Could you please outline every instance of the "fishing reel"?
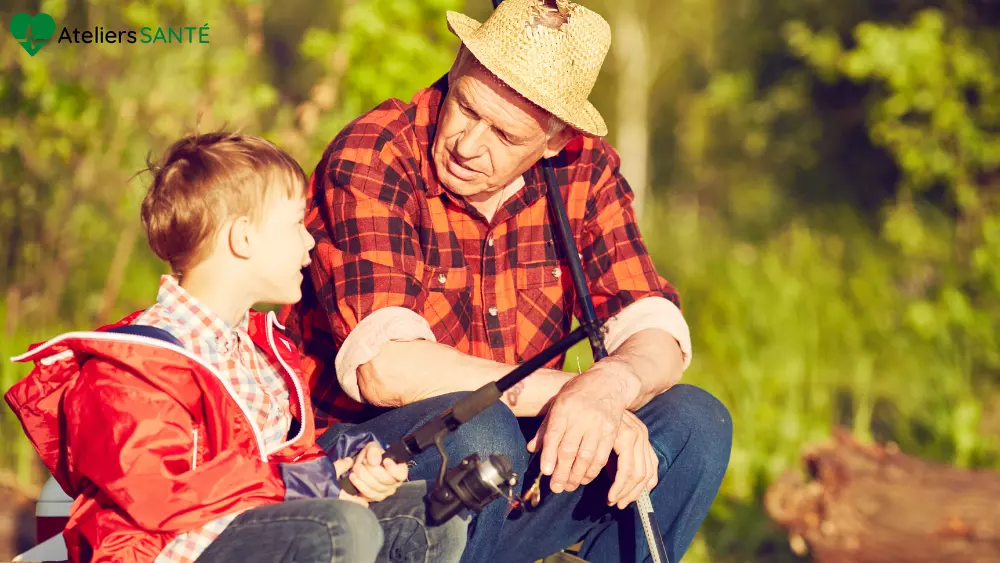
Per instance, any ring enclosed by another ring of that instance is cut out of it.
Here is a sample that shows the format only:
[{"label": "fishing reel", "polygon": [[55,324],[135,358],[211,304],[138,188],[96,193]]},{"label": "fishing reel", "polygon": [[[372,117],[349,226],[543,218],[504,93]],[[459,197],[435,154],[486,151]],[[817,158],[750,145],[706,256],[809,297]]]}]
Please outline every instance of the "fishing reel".
[{"label": "fishing reel", "polygon": [[465,509],[476,512],[480,511],[491,502],[502,496],[510,501],[518,478],[508,457],[494,453],[481,460],[478,454],[472,453],[454,467],[447,469],[448,457],[438,438],[435,442],[442,458],[441,468],[435,488],[427,494],[429,521],[435,525],[443,524]]}]

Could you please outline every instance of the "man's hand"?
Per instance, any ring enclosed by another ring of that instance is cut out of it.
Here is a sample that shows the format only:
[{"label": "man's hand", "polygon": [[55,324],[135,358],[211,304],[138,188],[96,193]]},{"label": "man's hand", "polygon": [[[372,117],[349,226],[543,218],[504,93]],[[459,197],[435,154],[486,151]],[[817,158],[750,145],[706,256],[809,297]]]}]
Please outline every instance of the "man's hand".
[{"label": "man's hand", "polygon": [[616,444],[620,426],[627,407],[635,400],[640,388],[638,377],[628,364],[609,357],[601,361],[563,386],[554,399],[537,433],[528,444],[529,451],[535,453],[541,445],[541,470],[544,475],[552,475],[549,486],[552,492],[573,491],[579,486],[588,484],[596,478],[607,463],[611,450]]},{"label": "man's hand", "polygon": [[334,462],[338,477],[348,469],[352,469],[349,480],[358,490],[360,494],[356,497],[341,490],[339,498],[357,503],[367,507],[370,502],[378,502],[392,495],[408,477],[408,466],[404,463],[398,463],[390,459],[382,459],[384,450],[377,442],[371,442],[354,458],[341,459]]},{"label": "man's hand", "polygon": [[613,448],[617,456],[616,467],[608,471],[613,471],[614,481],[608,493],[608,506],[616,504],[619,509],[623,509],[638,499],[643,490],[652,490],[658,482],[658,458],[650,443],[647,426],[631,412],[625,411]]}]

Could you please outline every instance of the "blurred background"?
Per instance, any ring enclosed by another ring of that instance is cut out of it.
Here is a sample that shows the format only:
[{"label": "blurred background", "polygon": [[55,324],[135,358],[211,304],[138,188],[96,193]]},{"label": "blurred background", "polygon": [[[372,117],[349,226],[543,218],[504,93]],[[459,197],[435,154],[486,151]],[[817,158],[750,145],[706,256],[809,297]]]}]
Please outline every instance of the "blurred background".
[{"label": "blurred background", "polygon": [[[892,440],[907,454],[964,468],[1000,468],[1000,7],[990,0],[584,0],[611,22],[615,40],[591,99],[606,117],[640,210],[644,236],[662,274],[679,288],[694,340],[695,359],[684,380],[714,392],[732,411],[736,431],[731,464],[720,495],[685,562],[797,561],[784,532],[764,513],[763,492],[782,472],[802,466],[801,453],[842,425],[861,440]],[[151,303],[163,266],[147,248],[137,211],[149,177],[137,175],[149,150],[156,156],[178,135],[226,126],[264,135],[290,151],[310,173],[327,143],[346,123],[390,96],[406,100],[446,72],[458,46],[445,24],[444,11],[458,9],[482,21],[491,12],[490,0],[155,0],[3,1],[5,26],[13,14],[47,12],[56,20],[56,36],[33,58],[4,30],[0,58],[0,392],[27,374],[29,367],[5,360],[62,331],[93,328]],[[19,522],[46,476],[6,404],[0,414],[0,561],[31,540]],[[210,44],[56,44],[61,29],[127,29],[209,25]],[[588,363],[589,351],[576,349],[566,364],[575,371],[577,353]]]}]

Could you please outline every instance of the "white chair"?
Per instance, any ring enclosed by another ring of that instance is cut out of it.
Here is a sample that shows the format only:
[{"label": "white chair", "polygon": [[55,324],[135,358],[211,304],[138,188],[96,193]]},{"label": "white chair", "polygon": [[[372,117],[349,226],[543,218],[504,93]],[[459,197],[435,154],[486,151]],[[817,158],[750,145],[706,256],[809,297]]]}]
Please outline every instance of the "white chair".
[{"label": "white chair", "polygon": [[[36,507],[36,533],[42,535],[45,530],[61,529],[69,515],[73,499],[66,494],[54,478],[50,477],[41,490]],[[63,536],[60,532],[25,552],[20,554],[13,559],[14,562],[36,562],[65,561],[69,558]]]}]

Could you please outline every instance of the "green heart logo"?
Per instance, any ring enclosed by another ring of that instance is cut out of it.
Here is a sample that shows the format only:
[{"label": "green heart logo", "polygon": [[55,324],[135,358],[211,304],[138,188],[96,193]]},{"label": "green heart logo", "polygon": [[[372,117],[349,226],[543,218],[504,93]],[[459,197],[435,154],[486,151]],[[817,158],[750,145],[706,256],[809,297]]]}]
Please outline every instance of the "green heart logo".
[{"label": "green heart logo", "polygon": [[55,23],[53,18],[45,13],[40,13],[34,16],[30,16],[25,13],[18,13],[11,19],[9,27],[11,33],[32,57],[40,50],[53,35],[55,31]]}]

